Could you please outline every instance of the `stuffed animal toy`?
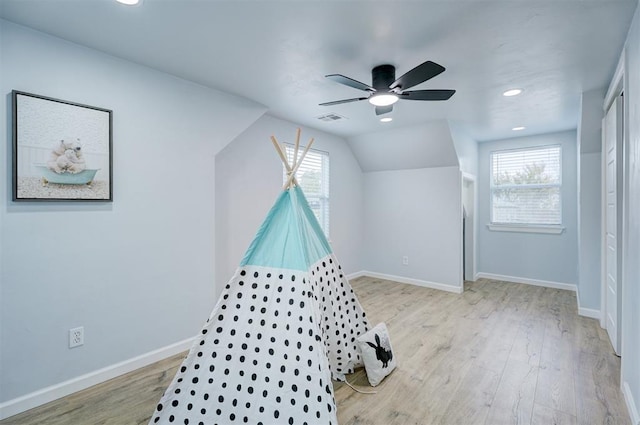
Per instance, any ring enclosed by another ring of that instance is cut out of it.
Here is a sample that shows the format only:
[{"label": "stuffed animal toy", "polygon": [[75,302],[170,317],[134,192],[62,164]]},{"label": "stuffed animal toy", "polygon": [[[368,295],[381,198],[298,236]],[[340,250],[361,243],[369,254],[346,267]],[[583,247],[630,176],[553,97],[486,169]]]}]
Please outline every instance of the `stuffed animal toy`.
[{"label": "stuffed animal toy", "polygon": [[[56,164],[60,169],[70,173],[74,174],[78,173],[86,168],[85,162],[82,156],[81,150],[68,149],[64,151],[64,155],[59,156],[56,162]],[[81,149],[79,146],[77,149]]]},{"label": "stuffed animal toy", "polygon": [[76,174],[82,171],[87,167],[82,152],[82,148],[78,139],[62,139],[58,145],[51,152],[49,160],[47,164],[50,169],[58,174],[66,172]]}]

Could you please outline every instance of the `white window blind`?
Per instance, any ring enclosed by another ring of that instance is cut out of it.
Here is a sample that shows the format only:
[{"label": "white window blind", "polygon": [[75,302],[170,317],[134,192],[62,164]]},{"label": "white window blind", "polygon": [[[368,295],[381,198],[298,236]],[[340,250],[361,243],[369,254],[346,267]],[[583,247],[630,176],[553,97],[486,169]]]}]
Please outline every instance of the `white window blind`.
[{"label": "white window blind", "polygon": [[556,145],[533,148],[497,151],[491,153],[491,224],[540,225],[561,225],[561,147]]},{"label": "white window blind", "polygon": [[[326,152],[310,149],[306,155],[296,174],[296,178],[306,197],[310,207],[314,213],[327,238],[329,238],[329,154]],[[295,147],[293,145],[285,144],[287,159],[292,165]],[[286,170],[283,165],[283,182],[287,180]],[[299,149],[298,157],[301,156],[303,149]]]}]

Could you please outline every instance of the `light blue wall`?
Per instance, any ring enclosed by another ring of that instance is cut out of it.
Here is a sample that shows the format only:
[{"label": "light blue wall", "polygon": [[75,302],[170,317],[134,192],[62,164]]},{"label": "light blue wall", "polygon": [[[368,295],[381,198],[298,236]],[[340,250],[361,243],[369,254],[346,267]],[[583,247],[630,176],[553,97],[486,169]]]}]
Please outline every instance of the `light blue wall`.
[{"label": "light blue wall", "polygon": [[579,233],[578,237],[579,251],[579,265],[578,300],[581,308],[600,310],[601,296],[601,180],[601,148],[604,95],[605,89],[595,89],[582,94],[579,120],[577,133],[579,178],[578,195]]},{"label": "light blue wall", "polygon": [[[364,230],[363,261],[365,270],[390,275],[420,280],[456,288],[462,287],[462,250],[461,174],[458,166],[364,173]],[[409,264],[403,265],[403,256],[408,256]]]},{"label": "light blue wall", "polygon": [[478,173],[478,143],[471,137],[460,123],[449,121],[449,127],[451,132],[451,136],[456,150],[461,171],[476,177]]},{"label": "light blue wall", "polygon": [[579,277],[578,292],[580,307],[596,310],[600,310],[601,288],[601,170],[601,153],[582,153],[580,157],[580,239]]},{"label": "light blue wall", "polygon": [[[214,215],[215,153],[264,113],[265,108],[253,102],[210,89],[0,20],[0,94],[0,133],[4,144],[0,152],[0,262],[1,326],[0,403],[151,352],[195,335],[214,305]],[[113,109],[113,153],[114,201],[110,203],[11,203],[11,162],[8,148],[11,134],[10,93],[12,89]],[[68,329],[79,326],[85,327],[85,346],[68,349]]]},{"label": "light blue wall", "polygon": [[[478,143],[478,223],[477,266],[478,272],[561,283],[576,284],[578,271],[577,224],[577,206],[576,131],[564,132]],[[530,147],[560,143],[562,147],[562,221],[565,231],[559,235],[553,234],[524,233],[492,231],[486,226],[490,221],[490,153],[496,150]]]}]

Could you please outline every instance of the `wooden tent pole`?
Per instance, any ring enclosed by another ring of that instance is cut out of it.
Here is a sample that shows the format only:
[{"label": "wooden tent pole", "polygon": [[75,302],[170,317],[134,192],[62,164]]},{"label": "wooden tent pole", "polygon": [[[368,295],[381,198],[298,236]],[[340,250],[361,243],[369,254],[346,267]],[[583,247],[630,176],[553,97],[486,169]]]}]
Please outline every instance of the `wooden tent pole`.
[{"label": "wooden tent pole", "polygon": [[271,136],[271,140],[274,146],[286,168],[289,179],[288,177],[287,182],[283,187],[283,189],[287,189],[291,184],[299,184],[295,178],[295,174],[292,169],[287,159],[283,149],[280,144],[275,137],[276,136]]},{"label": "wooden tent pole", "polygon": [[286,182],[283,186],[283,190],[289,188],[293,185],[299,185],[295,176],[296,173],[314,142],[314,138],[311,138],[309,142],[303,151],[301,156],[297,159],[300,143],[300,137],[301,131],[298,127],[296,134],[295,147],[293,160],[293,164],[290,165],[285,154],[285,150],[273,135],[270,138],[286,169],[288,177]]},{"label": "wooden tent pole", "polygon": [[279,143],[275,137],[276,136],[271,136],[271,140],[276,150],[287,169],[287,170],[291,170],[289,166],[288,161],[281,148]]},{"label": "wooden tent pole", "polygon": [[293,181],[297,186],[298,184],[296,180],[295,182],[295,174],[302,163],[311,146],[314,142],[314,138],[311,138],[309,142],[305,148],[296,166],[292,171],[290,174],[288,179],[284,187],[289,187],[289,186]]},{"label": "wooden tent pole", "polygon": [[298,163],[298,154],[300,137],[301,133],[301,129],[297,128],[296,134],[295,147],[293,161],[292,167],[295,168]]}]

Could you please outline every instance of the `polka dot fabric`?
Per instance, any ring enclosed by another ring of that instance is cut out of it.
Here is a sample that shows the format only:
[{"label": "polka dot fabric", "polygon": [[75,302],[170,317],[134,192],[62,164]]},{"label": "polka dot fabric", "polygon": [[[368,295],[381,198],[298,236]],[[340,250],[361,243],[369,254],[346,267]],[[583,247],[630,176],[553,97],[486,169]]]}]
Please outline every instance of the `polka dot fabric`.
[{"label": "polka dot fabric", "polygon": [[355,294],[336,259],[333,253],[311,266],[310,275],[314,297],[322,317],[322,331],[330,368],[334,380],[344,381],[344,374],[354,373],[354,368],[364,366],[356,338],[369,330],[369,325],[364,312]]},{"label": "polka dot fabric", "polygon": [[242,266],[226,286],[218,302],[176,375],[159,402],[149,424],[220,425],[224,424],[301,425],[337,425],[335,404],[331,378],[340,378],[362,363],[355,338],[366,332],[369,327],[361,307],[332,253],[316,263],[309,272],[253,266]]}]

